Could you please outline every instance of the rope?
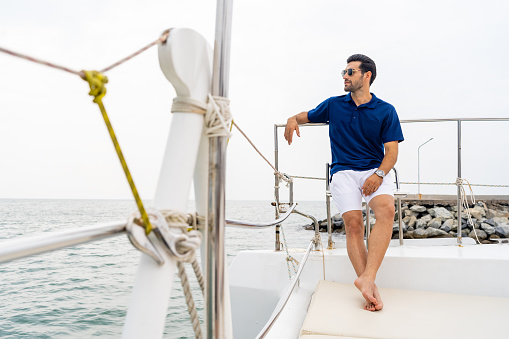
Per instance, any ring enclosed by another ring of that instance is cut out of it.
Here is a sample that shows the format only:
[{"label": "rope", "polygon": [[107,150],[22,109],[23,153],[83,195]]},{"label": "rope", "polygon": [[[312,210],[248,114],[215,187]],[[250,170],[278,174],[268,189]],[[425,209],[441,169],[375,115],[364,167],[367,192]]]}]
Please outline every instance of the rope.
[{"label": "rope", "polygon": [[289,176],[285,174],[278,171],[267,159],[258,149],[250,139],[235,122],[232,122],[233,126],[235,126],[244,137],[251,145],[254,149],[262,158],[273,170],[275,175],[278,177],[279,181],[283,180],[284,181],[288,183],[291,181],[291,176]]},{"label": "rope", "polygon": [[[76,71],[63,66],[62,66],[29,56],[6,49],[0,47],[0,52],[1,52],[20,58],[36,63],[37,63],[57,69],[65,71],[79,76],[85,80],[85,75],[83,71]],[[153,46],[159,43],[165,43],[171,30],[166,30],[168,31],[163,32],[162,36],[158,39],[125,58],[102,70],[98,73],[104,73],[116,67],[138,55]]]},{"label": "rope", "polygon": [[159,38],[153,42],[144,47],[130,55],[124,58],[108,67],[107,67],[100,71],[100,73],[104,73],[124,63],[129,60],[145,51],[151,47],[157,44],[166,42],[170,32],[170,30],[168,30],[164,32],[163,33],[160,38]]},{"label": "rope", "polygon": [[94,96],[93,102],[98,104],[100,110],[108,130],[126,177],[139,210],[145,227],[145,232],[147,235],[152,231],[152,227],[146,211],[144,207],[133,180],[113,129],[104,106],[102,100],[106,93],[105,85],[108,81],[107,77],[96,71],[83,71],[84,75],[85,75],[84,80],[88,82],[90,87],[89,95]]},{"label": "rope", "polygon": [[173,113],[177,112],[184,113],[191,113],[206,114],[207,110],[207,104],[204,103],[198,100],[193,99],[189,97],[174,97],[171,112]]},{"label": "rope", "polygon": [[225,137],[230,138],[232,133],[228,132],[232,122],[232,117],[230,112],[229,101],[227,98],[223,97],[213,96],[210,93],[208,96],[209,101],[208,104],[209,105],[205,114],[205,118],[206,134],[209,138],[214,137]]},{"label": "rope", "polygon": [[191,319],[194,332],[195,333],[195,337],[199,339],[203,338],[202,332],[200,324],[199,317],[197,311],[192,295],[191,289],[185,268],[184,263],[180,262],[177,263],[178,269],[178,274],[182,284],[183,290],[185,297],[187,306]]},{"label": "rope", "polygon": [[56,65],[56,64],[45,61],[19,53],[9,50],[0,47],[0,52],[1,52],[20,58],[47,66],[57,69],[59,69],[82,77],[85,75],[81,72],[73,70],[63,66]]},{"label": "rope", "polygon": [[203,295],[205,292],[205,283],[203,275],[201,269],[197,260],[196,259],[191,262],[194,271],[201,290]]},{"label": "rope", "polygon": [[304,179],[321,180],[326,180],[326,178],[316,177],[300,176],[293,176],[293,175],[289,177],[293,178]]},{"label": "rope", "polygon": [[[498,185],[480,184],[469,184],[469,186],[488,187],[509,187],[509,185]],[[424,185],[458,185],[458,183],[422,183],[422,182],[419,184]],[[400,184],[414,184],[416,185],[420,183],[415,182],[400,182]]]},{"label": "rope", "polygon": [[[467,222],[471,225],[478,243],[481,244],[481,243],[478,237],[477,232],[470,213],[468,203],[468,196],[467,196],[463,185],[465,181],[468,184],[470,192],[471,199],[471,203],[475,205],[475,197],[473,193],[472,186],[468,181],[468,180],[460,178],[456,178],[456,183],[460,189],[460,196],[461,204],[460,208],[464,209],[467,215]],[[461,225],[459,225],[460,230],[461,229]],[[461,219],[459,222],[461,223]]]},{"label": "rope", "polygon": [[298,267],[299,263],[300,264],[298,260],[297,260],[289,254],[288,246],[286,240],[283,228],[281,225],[280,229],[283,236],[283,246],[285,249],[287,255],[286,260],[287,267],[290,281],[292,279],[291,275],[289,263],[290,262],[292,263],[293,269],[296,275],[297,272],[297,269],[295,265],[296,263]]}]

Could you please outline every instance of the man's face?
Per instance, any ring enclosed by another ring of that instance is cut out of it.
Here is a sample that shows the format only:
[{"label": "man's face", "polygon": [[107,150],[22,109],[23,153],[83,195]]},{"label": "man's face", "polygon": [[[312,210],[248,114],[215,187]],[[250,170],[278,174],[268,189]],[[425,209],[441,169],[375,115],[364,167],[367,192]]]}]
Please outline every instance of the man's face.
[{"label": "man's face", "polygon": [[360,69],[361,62],[355,61],[347,64],[345,70],[352,69],[353,71],[352,76],[347,73],[343,76],[344,82],[344,90],[347,92],[353,92],[357,91],[362,88],[364,84],[363,82],[365,75],[363,75]]}]

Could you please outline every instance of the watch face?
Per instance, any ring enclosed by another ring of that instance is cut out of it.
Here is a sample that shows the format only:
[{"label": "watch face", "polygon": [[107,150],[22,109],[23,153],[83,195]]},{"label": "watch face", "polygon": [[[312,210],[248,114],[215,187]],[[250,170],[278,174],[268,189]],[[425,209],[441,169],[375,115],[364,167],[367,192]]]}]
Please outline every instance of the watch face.
[{"label": "watch face", "polygon": [[383,178],[385,175],[385,173],[381,170],[377,170],[375,173],[379,176]]}]

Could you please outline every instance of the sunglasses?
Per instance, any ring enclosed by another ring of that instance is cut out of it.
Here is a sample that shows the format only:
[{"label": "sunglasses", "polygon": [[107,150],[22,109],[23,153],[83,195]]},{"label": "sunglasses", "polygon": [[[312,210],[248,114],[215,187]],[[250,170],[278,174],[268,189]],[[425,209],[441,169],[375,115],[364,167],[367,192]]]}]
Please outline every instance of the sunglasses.
[{"label": "sunglasses", "polygon": [[359,69],[354,69],[348,68],[350,69],[344,70],[341,71],[341,75],[344,76],[347,74],[350,76],[352,76],[355,71],[363,71]]}]

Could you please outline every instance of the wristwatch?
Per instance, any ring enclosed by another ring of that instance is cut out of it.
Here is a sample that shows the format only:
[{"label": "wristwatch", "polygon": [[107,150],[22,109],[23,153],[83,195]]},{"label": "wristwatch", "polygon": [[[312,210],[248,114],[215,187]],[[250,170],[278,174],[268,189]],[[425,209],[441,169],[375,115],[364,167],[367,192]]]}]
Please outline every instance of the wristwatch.
[{"label": "wristwatch", "polygon": [[375,174],[382,178],[384,178],[386,174],[385,173],[383,170],[379,169],[378,168],[375,172]]}]

